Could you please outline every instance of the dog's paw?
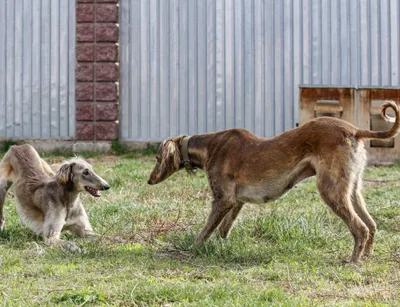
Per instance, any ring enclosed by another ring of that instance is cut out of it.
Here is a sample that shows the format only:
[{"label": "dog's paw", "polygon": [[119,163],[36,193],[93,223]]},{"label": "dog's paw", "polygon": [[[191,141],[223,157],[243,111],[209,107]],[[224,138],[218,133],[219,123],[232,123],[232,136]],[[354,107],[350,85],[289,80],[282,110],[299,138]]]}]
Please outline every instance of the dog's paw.
[{"label": "dog's paw", "polygon": [[200,246],[204,245],[205,240],[202,238],[197,238],[192,245],[195,246],[199,247]]},{"label": "dog's paw", "polygon": [[374,249],[370,248],[365,250],[363,255],[362,258],[363,260],[369,258],[373,256],[373,250]]},{"label": "dog's paw", "polygon": [[81,252],[81,250],[76,243],[67,241],[63,244],[63,248],[71,252]]},{"label": "dog's paw", "polygon": [[350,259],[345,259],[340,261],[339,264],[339,266],[357,266],[361,264],[361,261],[359,260],[356,261],[356,260],[349,258]]}]

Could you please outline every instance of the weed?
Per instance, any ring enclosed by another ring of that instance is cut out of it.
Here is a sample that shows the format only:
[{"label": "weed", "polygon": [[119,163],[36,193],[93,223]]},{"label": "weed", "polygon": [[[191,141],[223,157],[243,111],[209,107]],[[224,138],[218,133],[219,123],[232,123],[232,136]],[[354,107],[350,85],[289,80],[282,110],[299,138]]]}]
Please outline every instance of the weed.
[{"label": "weed", "polygon": [[62,292],[59,294],[55,295],[52,301],[56,303],[71,303],[75,305],[79,305],[82,306],[85,304],[91,304],[95,303],[104,302],[106,301],[104,296],[96,291],[94,290],[84,290],[82,291],[68,291]]},{"label": "weed", "polygon": [[125,154],[128,152],[128,148],[126,144],[121,143],[118,139],[113,139],[111,144],[111,148],[114,154],[120,155]]}]

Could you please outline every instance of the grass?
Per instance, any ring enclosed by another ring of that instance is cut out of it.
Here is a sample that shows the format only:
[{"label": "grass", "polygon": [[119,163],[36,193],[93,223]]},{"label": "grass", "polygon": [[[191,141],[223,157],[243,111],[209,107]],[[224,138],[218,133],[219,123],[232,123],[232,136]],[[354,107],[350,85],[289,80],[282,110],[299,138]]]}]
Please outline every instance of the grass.
[{"label": "grass", "polygon": [[[209,212],[210,197],[205,176],[201,171],[194,177],[182,171],[157,186],[148,186],[146,182],[154,163],[154,157],[125,153],[121,156],[86,156],[96,169],[113,187],[100,198],[93,198],[85,193],[83,200],[93,227],[99,233],[128,240],[127,244],[91,241],[64,234],[64,238],[78,242],[84,251],[76,255],[57,248],[43,246],[43,241],[22,225],[16,212],[12,193],[6,205],[6,228],[0,235],[0,306],[35,306],[39,305],[84,306],[110,305],[115,306],[399,306],[400,280],[400,203],[399,190],[400,170],[396,167],[378,167],[366,169],[365,196],[371,214],[378,224],[374,256],[359,265],[343,265],[342,261],[350,255],[353,243],[352,238],[344,224],[322,203],[316,190],[314,178],[306,180],[278,201],[265,205],[246,205],[228,240],[222,240],[214,236],[202,247],[193,247],[192,243],[204,224]],[[54,156],[46,158],[51,164],[63,158]]]}]

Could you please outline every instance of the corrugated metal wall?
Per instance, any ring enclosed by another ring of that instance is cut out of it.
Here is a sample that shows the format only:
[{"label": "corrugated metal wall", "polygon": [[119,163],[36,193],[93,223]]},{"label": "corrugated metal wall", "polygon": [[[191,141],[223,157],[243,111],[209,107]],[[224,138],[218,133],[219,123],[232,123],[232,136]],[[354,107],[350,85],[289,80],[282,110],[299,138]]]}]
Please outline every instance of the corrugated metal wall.
[{"label": "corrugated metal wall", "polygon": [[65,0],[0,0],[0,137],[21,139],[38,138],[67,138],[75,136],[75,1]]},{"label": "corrugated metal wall", "polygon": [[209,132],[234,127],[244,127],[262,136],[269,137],[294,127],[298,120],[299,84],[347,86],[399,86],[400,0],[121,0],[121,84],[120,88],[121,112],[121,139],[131,141],[158,141],[168,136]]}]

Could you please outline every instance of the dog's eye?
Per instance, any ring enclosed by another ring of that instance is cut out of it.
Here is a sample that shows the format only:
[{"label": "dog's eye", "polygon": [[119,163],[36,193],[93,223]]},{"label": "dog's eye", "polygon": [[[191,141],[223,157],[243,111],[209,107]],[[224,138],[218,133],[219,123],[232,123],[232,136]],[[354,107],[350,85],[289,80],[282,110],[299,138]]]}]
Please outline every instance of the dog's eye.
[{"label": "dog's eye", "polygon": [[89,176],[89,172],[86,168],[83,172],[83,175],[87,176],[88,174]]}]

